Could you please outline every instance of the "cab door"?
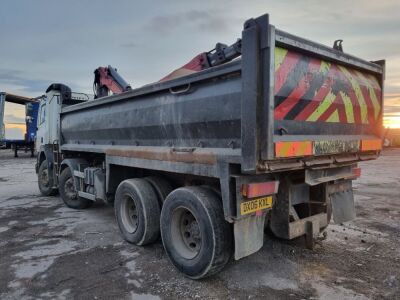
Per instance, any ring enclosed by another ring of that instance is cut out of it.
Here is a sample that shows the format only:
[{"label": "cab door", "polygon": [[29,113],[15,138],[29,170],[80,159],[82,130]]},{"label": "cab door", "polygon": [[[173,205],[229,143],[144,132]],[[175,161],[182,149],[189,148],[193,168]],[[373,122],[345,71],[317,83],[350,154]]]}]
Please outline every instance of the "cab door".
[{"label": "cab door", "polygon": [[45,96],[40,102],[39,106],[38,119],[37,126],[36,143],[36,147],[37,151],[40,151],[41,147],[47,143],[49,138],[48,137],[48,132],[47,127],[48,129],[48,124],[46,121],[47,117],[46,112],[47,114],[47,99]]}]

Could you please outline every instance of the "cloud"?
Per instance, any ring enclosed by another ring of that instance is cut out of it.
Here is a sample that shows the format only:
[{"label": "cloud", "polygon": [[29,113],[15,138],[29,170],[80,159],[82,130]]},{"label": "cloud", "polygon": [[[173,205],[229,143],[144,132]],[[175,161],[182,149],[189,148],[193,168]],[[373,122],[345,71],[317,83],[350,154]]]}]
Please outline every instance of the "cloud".
[{"label": "cloud", "polygon": [[10,114],[5,114],[4,117],[4,123],[16,123],[25,124],[25,118]]},{"label": "cloud", "polygon": [[395,117],[399,117],[400,115],[400,94],[386,94],[384,98],[384,113],[386,117],[392,116]]},{"label": "cloud", "polygon": [[[30,75],[18,70],[4,69],[0,69],[0,81],[2,85],[2,89],[6,88],[3,92],[10,92],[6,87],[12,87],[11,92],[34,97],[39,95],[44,94],[45,90],[54,82],[54,80],[48,79],[32,79]],[[79,86],[73,83],[68,85],[74,90],[79,90]]]},{"label": "cloud", "polygon": [[134,48],[138,47],[138,44],[133,42],[129,42],[121,44],[121,47],[128,48]]},{"label": "cloud", "polygon": [[16,70],[5,69],[1,70],[0,68],[0,81],[3,85],[7,85],[18,86],[21,91],[31,93],[43,93],[49,85],[50,80],[33,79],[29,79],[25,77],[22,71]]},{"label": "cloud", "polygon": [[190,11],[158,15],[152,18],[149,23],[144,26],[144,29],[160,34],[170,34],[180,27],[188,28],[188,36],[190,36],[190,30],[205,30],[211,33],[222,33],[230,31],[230,22],[233,22],[233,18],[226,16],[222,11],[216,10],[212,11],[198,10],[188,10]]}]

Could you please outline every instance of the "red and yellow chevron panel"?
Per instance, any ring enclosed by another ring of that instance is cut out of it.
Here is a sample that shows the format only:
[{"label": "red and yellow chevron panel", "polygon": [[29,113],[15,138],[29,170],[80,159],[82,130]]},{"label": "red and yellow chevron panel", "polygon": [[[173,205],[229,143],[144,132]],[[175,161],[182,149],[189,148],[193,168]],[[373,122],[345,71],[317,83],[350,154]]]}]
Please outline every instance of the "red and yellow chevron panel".
[{"label": "red and yellow chevron panel", "polygon": [[313,149],[312,142],[310,141],[295,141],[293,142],[276,142],[275,145],[275,156],[283,158],[284,157],[292,157],[305,156],[312,155],[313,153]]},{"label": "red and yellow chevron panel", "polygon": [[275,51],[275,108],[274,115],[276,120],[289,120],[315,122],[353,123],[360,124],[373,124],[377,122],[380,116],[382,99],[382,90],[376,77],[370,74],[361,72],[357,70],[315,58],[277,47]]}]

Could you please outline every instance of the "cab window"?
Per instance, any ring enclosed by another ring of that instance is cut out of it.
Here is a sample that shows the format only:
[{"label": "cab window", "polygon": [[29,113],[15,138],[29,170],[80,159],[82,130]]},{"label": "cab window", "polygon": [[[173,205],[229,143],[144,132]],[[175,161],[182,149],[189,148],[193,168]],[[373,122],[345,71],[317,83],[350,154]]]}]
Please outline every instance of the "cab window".
[{"label": "cab window", "polygon": [[40,124],[43,124],[45,121],[46,108],[46,104],[42,104],[44,105],[41,105],[40,112]]}]

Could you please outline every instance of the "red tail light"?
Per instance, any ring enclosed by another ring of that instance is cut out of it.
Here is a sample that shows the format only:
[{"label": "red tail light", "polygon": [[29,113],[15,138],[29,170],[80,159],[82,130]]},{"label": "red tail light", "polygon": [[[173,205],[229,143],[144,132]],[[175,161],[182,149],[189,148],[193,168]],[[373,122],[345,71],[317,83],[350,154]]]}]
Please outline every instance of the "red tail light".
[{"label": "red tail light", "polygon": [[352,170],[353,174],[357,177],[360,177],[361,175],[361,168],[359,167],[354,168]]},{"label": "red tail light", "polygon": [[241,190],[243,196],[247,198],[254,198],[254,197],[270,195],[278,193],[279,181],[270,181],[268,182],[252,183],[244,184],[242,185]]}]

